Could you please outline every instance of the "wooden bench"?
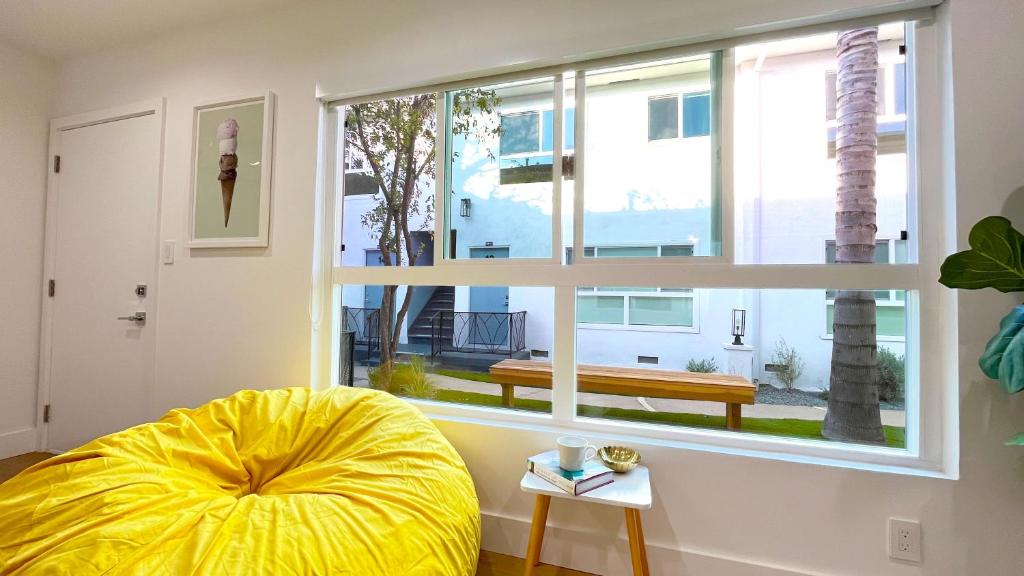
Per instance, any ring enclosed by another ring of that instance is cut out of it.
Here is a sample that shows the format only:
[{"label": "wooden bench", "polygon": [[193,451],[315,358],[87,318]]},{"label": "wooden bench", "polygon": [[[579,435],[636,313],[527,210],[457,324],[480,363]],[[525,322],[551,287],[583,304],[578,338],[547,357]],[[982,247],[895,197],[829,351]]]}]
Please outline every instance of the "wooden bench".
[{"label": "wooden bench", "polygon": [[[577,366],[577,388],[579,392],[658,398],[721,402],[726,404],[726,419],[728,429],[740,429],[743,404],[755,404],[756,387],[752,382],[740,376],[712,373],[700,373],[640,368],[631,368],[582,364]],[[502,386],[502,400],[504,407],[514,406],[514,390],[516,386],[552,389],[552,369],[550,363],[538,361],[507,359],[490,366],[491,379]]]}]

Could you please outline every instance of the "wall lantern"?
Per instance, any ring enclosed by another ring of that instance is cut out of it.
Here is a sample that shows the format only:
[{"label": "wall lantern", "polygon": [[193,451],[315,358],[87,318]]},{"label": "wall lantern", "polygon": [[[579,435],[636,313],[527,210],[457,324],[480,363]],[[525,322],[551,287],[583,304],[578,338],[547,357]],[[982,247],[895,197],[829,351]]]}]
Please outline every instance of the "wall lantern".
[{"label": "wall lantern", "polygon": [[464,218],[469,218],[471,215],[471,198],[463,198],[460,202],[460,216]]},{"label": "wall lantern", "polygon": [[745,334],[745,322],[746,310],[740,309],[732,309],[732,334],[734,337],[733,345],[743,345],[742,338]]}]

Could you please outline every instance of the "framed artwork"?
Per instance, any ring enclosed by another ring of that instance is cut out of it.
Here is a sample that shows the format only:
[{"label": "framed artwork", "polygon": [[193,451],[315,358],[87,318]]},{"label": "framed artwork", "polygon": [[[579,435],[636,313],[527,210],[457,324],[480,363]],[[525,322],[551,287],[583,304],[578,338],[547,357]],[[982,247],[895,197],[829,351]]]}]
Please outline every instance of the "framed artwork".
[{"label": "framed artwork", "polygon": [[261,95],[198,105],[193,109],[193,137],[189,248],[204,248],[267,247],[269,242],[271,182],[274,126],[274,94],[269,91]]}]

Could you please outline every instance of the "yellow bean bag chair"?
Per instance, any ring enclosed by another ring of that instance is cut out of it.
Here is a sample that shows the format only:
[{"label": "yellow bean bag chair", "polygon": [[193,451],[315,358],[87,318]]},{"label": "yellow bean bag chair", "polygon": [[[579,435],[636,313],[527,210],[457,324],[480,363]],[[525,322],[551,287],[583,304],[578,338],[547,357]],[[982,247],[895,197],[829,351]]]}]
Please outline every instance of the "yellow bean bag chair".
[{"label": "yellow bean bag chair", "polygon": [[480,540],[479,509],[471,477],[458,454],[427,418],[412,406],[388,394],[364,389],[338,388],[316,393],[297,388],[262,392],[244,391],[193,410],[173,410],[156,423],[142,425],[105,437],[31,467],[0,487],[0,574],[53,574],[82,576],[95,574],[210,575],[474,575]]}]

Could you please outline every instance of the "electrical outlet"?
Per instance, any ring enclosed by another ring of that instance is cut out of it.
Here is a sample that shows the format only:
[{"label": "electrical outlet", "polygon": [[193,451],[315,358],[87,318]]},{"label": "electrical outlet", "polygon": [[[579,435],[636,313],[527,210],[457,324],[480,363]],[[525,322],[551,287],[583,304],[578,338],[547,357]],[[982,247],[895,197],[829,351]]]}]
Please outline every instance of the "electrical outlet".
[{"label": "electrical outlet", "polygon": [[889,555],[892,559],[916,563],[921,563],[921,529],[920,522],[890,518],[889,525]]}]

